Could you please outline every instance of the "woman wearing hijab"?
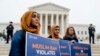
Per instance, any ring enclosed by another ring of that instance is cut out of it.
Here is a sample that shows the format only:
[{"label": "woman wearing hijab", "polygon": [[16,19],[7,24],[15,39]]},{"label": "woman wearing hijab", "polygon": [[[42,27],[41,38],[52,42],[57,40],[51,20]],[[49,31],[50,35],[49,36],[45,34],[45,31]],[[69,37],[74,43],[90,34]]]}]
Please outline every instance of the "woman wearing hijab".
[{"label": "woman wearing hijab", "polygon": [[59,26],[55,25],[53,25],[50,29],[50,34],[48,38],[55,39],[60,39],[59,34],[60,29]]},{"label": "woman wearing hijab", "polygon": [[36,34],[39,34],[40,27],[39,18],[40,18],[38,13],[34,11],[27,11],[21,18],[21,27],[22,29],[17,31],[14,35],[12,40],[10,53],[9,56],[25,56],[25,40],[26,42],[25,35],[26,31],[29,32]]},{"label": "woman wearing hijab", "polygon": [[79,42],[78,41],[75,31],[73,27],[68,27],[64,37],[62,38],[65,40],[67,40],[73,43]]}]

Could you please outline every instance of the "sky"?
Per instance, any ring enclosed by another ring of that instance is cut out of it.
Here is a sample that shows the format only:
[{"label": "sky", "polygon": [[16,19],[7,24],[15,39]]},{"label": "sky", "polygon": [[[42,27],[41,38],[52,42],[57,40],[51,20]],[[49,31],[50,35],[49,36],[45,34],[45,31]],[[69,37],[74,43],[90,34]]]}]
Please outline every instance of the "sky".
[{"label": "sky", "polygon": [[21,22],[20,21],[21,16],[23,15],[25,11],[27,11],[29,7],[35,6],[46,3],[50,2],[61,6],[67,8],[71,9],[70,10],[68,18],[69,20],[69,24],[91,24],[91,23],[96,26],[96,33],[100,33],[100,24],[99,26],[100,18],[100,0],[0,0],[0,23],[9,23],[7,22],[12,21],[17,23]]}]

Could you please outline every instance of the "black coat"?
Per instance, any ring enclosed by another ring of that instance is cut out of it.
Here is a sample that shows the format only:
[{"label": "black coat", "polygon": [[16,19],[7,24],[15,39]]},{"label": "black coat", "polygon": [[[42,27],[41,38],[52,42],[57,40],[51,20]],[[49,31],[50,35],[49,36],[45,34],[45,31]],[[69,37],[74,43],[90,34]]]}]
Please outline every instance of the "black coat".
[{"label": "black coat", "polygon": [[76,37],[70,38],[72,37],[63,37],[63,40],[69,40],[67,41],[76,40],[74,41],[78,42],[78,39]]},{"label": "black coat", "polygon": [[[47,37],[52,39],[52,36],[50,35]],[[60,38],[59,38],[60,40],[62,39]]]},{"label": "black coat", "polygon": [[13,29],[14,29],[13,25],[9,25],[6,27],[7,33],[13,33]]},{"label": "black coat", "polygon": [[93,30],[95,33],[95,28],[94,27],[90,27],[88,28],[89,34],[90,35],[94,35]]}]

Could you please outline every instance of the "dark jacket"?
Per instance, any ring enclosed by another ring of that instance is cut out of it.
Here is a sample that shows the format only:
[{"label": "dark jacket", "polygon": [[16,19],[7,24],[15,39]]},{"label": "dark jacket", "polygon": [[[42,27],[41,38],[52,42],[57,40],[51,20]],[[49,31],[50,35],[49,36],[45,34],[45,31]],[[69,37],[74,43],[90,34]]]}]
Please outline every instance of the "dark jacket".
[{"label": "dark jacket", "polygon": [[70,38],[72,37],[64,37],[63,40],[69,40],[67,41],[76,40],[74,41],[78,42],[78,39],[76,37]]},{"label": "dark jacket", "polygon": [[18,31],[14,34],[14,35],[12,40],[10,53],[9,56],[25,56],[25,31],[24,30],[20,30]]},{"label": "dark jacket", "polygon": [[48,38],[52,38],[51,34],[50,36],[49,34]]},{"label": "dark jacket", "polygon": [[9,25],[6,27],[7,33],[12,33],[14,28],[13,25]]},{"label": "dark jacket", "polygon": [[[47,37],[52,39],[52,36],[50,35]],[[62,39],[60,38],[59,38],[60,40]]]},{"label": "dark jacket", "polygon": [[89,27],[88,30],[90,35],[94,34],[93,31],[95,32],[95,28],[93,27]]}]

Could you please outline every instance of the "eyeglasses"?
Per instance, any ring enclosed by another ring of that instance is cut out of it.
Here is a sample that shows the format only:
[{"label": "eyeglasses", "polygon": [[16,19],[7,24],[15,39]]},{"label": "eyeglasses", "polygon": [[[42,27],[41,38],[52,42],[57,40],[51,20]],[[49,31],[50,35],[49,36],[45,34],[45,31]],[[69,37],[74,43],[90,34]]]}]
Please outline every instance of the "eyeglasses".
[{"label": "eyeglasses", "polygon": [[35,17],[39,18],[39,14],[34,14],[33,13],[32,18],[37,18]]},{"label": "eyeglasses", "polygon": [[54,29],[57,30],[61,30],[59,29]]}]

